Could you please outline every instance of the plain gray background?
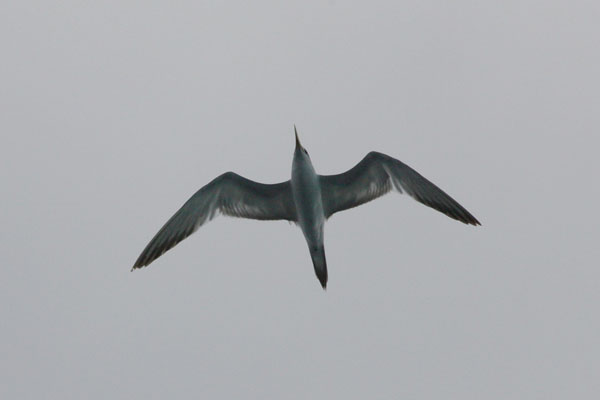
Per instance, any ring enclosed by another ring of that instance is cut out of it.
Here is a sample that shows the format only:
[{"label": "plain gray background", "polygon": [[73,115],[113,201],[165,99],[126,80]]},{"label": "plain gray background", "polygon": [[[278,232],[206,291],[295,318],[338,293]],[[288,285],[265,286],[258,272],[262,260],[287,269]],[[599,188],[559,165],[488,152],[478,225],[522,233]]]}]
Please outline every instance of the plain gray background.
[{"label": "plain gray background", "polygon": [[[376,2],[314,1],[288,2],[124,1],[3,2],[0,8],[0,103],[1,165],[0,396],[4,399],[330,398],[503,399],[594,398],[600,394],[600,358],[598,307],[600,301],[598,152],[600,120],[600,7],[597,1],[418,1]],[[218,218],[144,270],[128,271],[151,237],[194,191],[228,169],[264,183],[290,179],[294,122],[318,172],[328,175],[349,169],[370,150],[383,151],[407,163],[451,194],[484,224],[479,229],[464,225],[396,193],[333,217],[325,227],[330,278],[326,293],[319,287],[301,231],[290,224]]]}]

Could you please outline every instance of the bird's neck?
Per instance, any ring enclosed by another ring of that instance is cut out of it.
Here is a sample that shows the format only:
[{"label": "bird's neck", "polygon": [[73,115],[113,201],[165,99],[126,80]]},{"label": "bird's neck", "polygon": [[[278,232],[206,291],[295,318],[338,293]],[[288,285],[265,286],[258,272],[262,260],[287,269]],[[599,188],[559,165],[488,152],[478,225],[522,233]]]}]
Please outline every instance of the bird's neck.
[{"label": "bird's neck", "polygon": [[300,154],[296,153],[293,160],[292,167],[292,183],[295,181],[308,183],[308,181],[314,181],[317,179],[317,175],[311,161],[309,157],[305,156],[304,154]]}]

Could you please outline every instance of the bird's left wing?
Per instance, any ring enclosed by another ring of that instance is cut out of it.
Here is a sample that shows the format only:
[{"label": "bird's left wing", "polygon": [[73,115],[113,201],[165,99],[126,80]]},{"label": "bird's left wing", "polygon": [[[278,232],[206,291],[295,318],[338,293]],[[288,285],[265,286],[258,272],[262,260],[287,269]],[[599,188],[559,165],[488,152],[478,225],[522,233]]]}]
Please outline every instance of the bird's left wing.
[{"label": "bird's left wing", "polygon": [[480,225],[479,221],[455,200],[434,184],[404,163],[387,155],[376,152],[370,152],[356,166],[342,174],[334,175],[319,175],[325,216],[329,218],[334,213],[358,206],[384,195],[394,188],[401,193],[405,192],[417,201],[466,224]]},{"label": "bird's left wing", "polygon": [[295,222],[297,218],[295,205],[293,200],[290,181],[274,184],[263,184],[252,181],[232,172],[228,172],[218,177],[195,193],[165,224],[148,244],[135,263],[132,269],[140,268],[148,265],[161,255],[194,232],[201,226],[215,217],[219,212],[225,215],[237,217],[261,220],[286,220]]}]

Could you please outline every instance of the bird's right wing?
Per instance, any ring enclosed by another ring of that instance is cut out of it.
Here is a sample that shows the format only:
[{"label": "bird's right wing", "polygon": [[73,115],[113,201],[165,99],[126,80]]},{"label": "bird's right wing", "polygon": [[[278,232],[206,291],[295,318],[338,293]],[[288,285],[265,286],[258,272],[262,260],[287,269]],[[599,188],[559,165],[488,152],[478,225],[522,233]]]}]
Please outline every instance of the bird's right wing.
[{"label": "bird's right wing", "polygon": [[401,193],[405,192],[416,200],[447,215],[452,218],[467,224],[480,225],[479,221],[463,207],[442,190],[408,166],[400,161],[384,154],[376,152],[370,152],[356,166],[342,174],[319,176],[325,215],[328,219],[334,213],[358,206],[384,195],[394,188]]},{"label": "bird's right wing", "polygon": [[194,232],[201,226],[216,216],[219,212],[225,215],[237,217],[261,220],[280,220],[297,221],[296,210],[292,194],[290,181],[274,184],[263,184],[252,181],[232,172],[227,172],[200,189],[171,217],[148,244],[135,263],[132,269],[140,268],[148,265],[157,258]]}]

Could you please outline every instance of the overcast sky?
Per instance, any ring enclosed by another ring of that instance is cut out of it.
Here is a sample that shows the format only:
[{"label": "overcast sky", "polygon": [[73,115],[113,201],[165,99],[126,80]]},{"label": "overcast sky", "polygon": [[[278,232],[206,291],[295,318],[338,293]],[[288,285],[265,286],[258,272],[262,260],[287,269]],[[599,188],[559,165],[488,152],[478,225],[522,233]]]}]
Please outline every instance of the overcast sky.
[{"label": "overcast sky", "polygon": [[[347,398],[542,399],[594,398],[600,394],[600,277],[598,151],[600,144],[600,7],[596,1],[395,1],[209,2],[196,0],[171,3],[160,1],[13,1],[0,4],[0,145],[2,197],[0,212],[0,398],[7,399]],[[262,222],[219,217],[142,271],[129,272],[134,261],[157,230],[197,189],[228,169],[260,182],[273,183],[290,179],[294,122],[318,172],[329,175],[349,169],[370,150],[382,151],[407,163],[450,194],[482,222],[482,227],[465,226],[398,193],[334,216],[325,227],[325,241],[329,270],[328,291],[320,289],[301,230],[285,222]]]}]

